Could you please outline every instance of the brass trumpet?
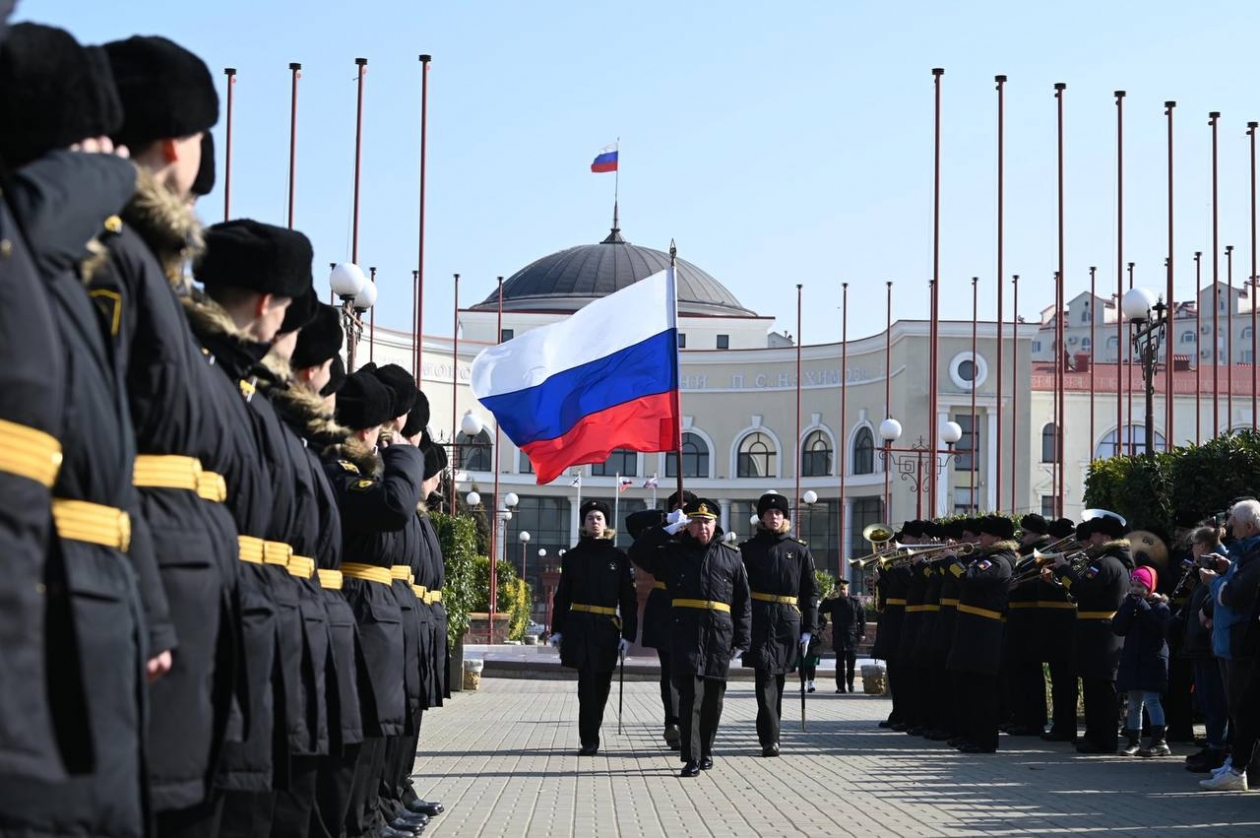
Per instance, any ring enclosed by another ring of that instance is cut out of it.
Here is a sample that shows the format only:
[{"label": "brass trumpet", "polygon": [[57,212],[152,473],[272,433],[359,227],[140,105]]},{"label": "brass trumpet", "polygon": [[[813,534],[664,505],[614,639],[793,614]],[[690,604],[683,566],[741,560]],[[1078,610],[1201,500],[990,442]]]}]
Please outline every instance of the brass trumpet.
[{"label": "brass trumpet", "polygon": [[865,527],[862,532],[863,538],[871,543],[873,547],[884,546],[867,555],[848,560],[848,566],[865,570],[886,555],[901,548],[895,542],[891,548],[886,546],[891,542],[895,533],[890,524],[876,523]]},{"label": "brass trumpet", "polygon": [[977,547],[969,542],[961,542],[956,544],[942,545],[936,545],[919,548],[908,546],[903,547],[899,545],[894,553],[886,554],[879,559],[881,568],[885,570],[911,563],[916,558],[921,556],[944,551],[952,551],[959,556],[971,555]]},{"label": "brass trumpet", "polygon": [[903,548],[898,544],[893,542],[891,547],[860,557],[847,560],[850,567],[864,570],[881,561],[885,558],[895,554]]}]

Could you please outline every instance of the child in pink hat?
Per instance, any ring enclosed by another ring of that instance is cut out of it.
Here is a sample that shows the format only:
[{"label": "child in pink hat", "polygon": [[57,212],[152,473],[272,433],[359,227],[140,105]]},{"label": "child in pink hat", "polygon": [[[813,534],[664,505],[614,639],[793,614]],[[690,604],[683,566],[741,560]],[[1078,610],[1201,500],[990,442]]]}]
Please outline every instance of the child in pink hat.
[{"label": "child in pink hat", "polygon": [[[1130,592],[1113,619],[1113,631],[1124,639],[1117,681],[1117,691],[1128,694],[1128,713],[1124,733],[1128,740],[1121,753],[1146,757],[1168,756],[1172,753],[1165,740],[1165,716],[1160,694],[1167,690],[1169,658],[1168,633],[1171,616],[1166,597],[1157,593],[1158,575],[1154,567],[1139,566],[1130,574]],[[1148,747],[1140,748],[1143,708],[1149,716],[1151,736]]]}]

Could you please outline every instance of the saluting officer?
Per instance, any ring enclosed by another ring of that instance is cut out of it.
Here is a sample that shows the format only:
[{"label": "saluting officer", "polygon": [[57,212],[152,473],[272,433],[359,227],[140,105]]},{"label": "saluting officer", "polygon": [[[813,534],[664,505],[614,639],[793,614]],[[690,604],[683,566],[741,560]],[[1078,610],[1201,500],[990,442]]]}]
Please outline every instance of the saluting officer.
[{"label": "saluting officer", "polygon": [[[74,721],[59,730],[68,777],[50,778],[51,765],[0,779],[0,834],[141,836],[148,821],[143,757],[145,612],[158,630],[166,620],[166,604],[131,482],[135,448],[117,369],[97,312],[83,287],[90,247],[110,216],[126,203],[134,187],[134,174],[127,162],[109,154],[78,154],[65,151],[74,142],[99,139],[117,127],[120,115],[107,66],[61,29],[20,23],[0,55],[4,158],[20,167],[6,195],[26,233],[35,268],[46,294],[64,362],[51,368],[69,397],[55,430],[61,457],[55,461],[49,441],[25,428],[0,442],[0,459],[52,485],[51,515],[55,530],[44,574],[46,610],[34,620],[43,641],[21,651],[47,661],[50,681],[32,684],[15,681],[7,670],[2,677],[11,723],[26,721],[25,705],[50,701],[54,722]],[[39,768],[39,754],[32,754],[31,770]]]},{"label": "saluting officer", "polygon": [[1009,584],[1015,562],[1014,526],[1009,518],[990,514],[977,521],[979,547],[973,559],[966,563],[956,557],[946,570],[958,579],[959,595],[954,640],[948,666],[954,678],[955,694],[955,710],[959,715],[958,731],[961,741],[957,748],[964,753],[994,753],[998,746],[999,705],[998,674],[1002,653],[1003,619],[1006,609]]},{"label": "saluting officer", "polygon": [[[669,595],[664,580],[655,578],[643,610],[643,634],[641,646],[656,650],[660,669],[660,691],[664,717],[663,739],[671,750],[680,750],[678,689],[673,680],[670,635],[673,618]],[[627,529],[632,538],[637,539],[648,527],[663,525],[666,513],[655,508],[631,514],[626,520]],[[685,490],[680,498],[677,492],[670,495],[666,503],[669,513],[695,501],[697,496]],[[647,570],[636,562],[640,569]]]},{"label": "saluting officer", "polygon": [[823,601],[820,608],[829,615],[832,634],[832,644],[836,657],[836,693],[841,693],[854,691],[857,646],[865,636],[865,611],[861,603],[849,596],[849,581],[842,578],[836,582],[835,596]]},{"label": "saluting officer", "polygon": [[588,501],[581,506],[582,535],[578,544],[566,552],[562,560],[561,577],[554,598],[551,643],[559,647],[562,666],[578,669],[580,757],[597,754],[600,741],[599,734],[612,677],[619,656],[624,657],[637,633],[637,605],[630,563],[624,552],[612,543],[616,532],[607,526],[610,517],[608,507],[600,501]]},{"label": "saluting officer", "polygon": [[1088,543],[1089,564],[1080,572],[1061,557],[1045,573],[1053,575],[1077,601],[1075,642],[1077,668],[1082,684],[1086,730],[1076,749],[1078,753],[1090,754],[1115,753],[1118,746],[1116,679],[1124,640],[1112,631],[1112,620],[1129,590],[1129,574],[1134,567],[1127,540],[1121,538],[1125,530],[1124,521],[1112,512],[1082,523],[1077,529],[1078,539]]},{"label": "saluting officer", "polygon": [[[747,575],[738,552],[722,542],[717,524],[718,508],[714,502],[702,498],[669,515],[665,526],[650,527],[629,549],[634,562],[666,583],[673,611],[671,654],[674,680],[679,692],[682,777],[693,777],[712,767],[713,744],[720,719],[729,663],[751,644],[750,596]],[[687,533],[675,540],[672,536],[685,528]]]},{"label": "saluting officer", "polygon": [[807,544],[790,536],[791,526],[787,497],[776,493],[765,493],[758,501],[757,533],[739,546],[747,576],[752,602],[752,644],[743,657],[743,664],[754,668],[758,710],[756,724],[763,757],[777,757],[780,752],[780,725],[785,674],[794,668],[803,651],[808,647],[817,619],[817,587],[812,556]]}]

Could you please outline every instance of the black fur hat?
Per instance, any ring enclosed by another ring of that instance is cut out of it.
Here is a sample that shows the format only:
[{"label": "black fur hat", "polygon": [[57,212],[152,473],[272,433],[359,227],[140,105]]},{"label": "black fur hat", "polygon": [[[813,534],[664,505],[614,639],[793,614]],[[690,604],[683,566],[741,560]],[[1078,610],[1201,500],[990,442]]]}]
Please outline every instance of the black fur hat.
[{"label": "black fur hat", "polygon": [[346,377],[344,384],[338,392],[336,411],[336,418],[339,423],[354,431],[369,429],[380,425],[394,417],[391,412],[392,400],[390,390],[371,373],[360,370]]},{"label": "black fur hat", "polygon": [[215,147],[212,133],[208,130],[202,134],[201,147],[201,158],[199,170],[191,186],[190,191],[193,195],[200,196],[208,195],[213,189],[216,181]]},{"label": "black fur hat", "polygon": [[1118,518],[1108,515],[1103,515],[1089,520],[1092,532],[1101,533],[1113,539],[1121,537],[1126,531],[1125,524]]},{"label": "black fur hat", "polygon": [[763,516],[768,510],[776,509],[782,512],[786,516],[790,515],[788,500],[785,496],[775,493],[765,493],[759,498],[757,506],[757,513],[759,518]]},{"label": "black fur hat", "polygon": [[262,294],[271,294],[295,299],[312,288],[312,272],[313,250],[309,239],[299,231],[246,219],[239,219],[213,225],[205,231],[205,252],[194,272],[197,279],[207,286],[227,286],[247,289]]},{"label": "black fur hat", "polygon": [[389,364],[373,369],[374,375],[394,393],[394,416],[400,416],[411,411],[416,403],[419,392],[414,379],[405,369],[396,364]]},{"label": "black fur hat", "polygon": [[401,431],[402,435],[409,439],[423,432],[426,426],[425,422],[421,421],[422,417],[420,412],[413,409],[408,415],[407,421]]},{"label": "black fur hat", "polygon": [[438,474],[446,468],[448,463],[448,457],[445,448],[440,445],[431,445],[424,450],[425,465],[424,472],[424,480],[428,480]]},{"label": "black fur hat", "polygon": [[219,103],[214,81],[209,69],[199,57],[168,39],[157,36],[134,36],[125,40],[111,42],[103,45],[112,67],[123,111],[123,122],[113,135],[115,140],[137,151],[158,140],[188,137],[199,132],[207,131],[217,123],[219,116]]},{"label": "black fur hat", "polygon": [[319,302],[313,287],[292,300],[286,311],[286,315],[277,334],[284,335],[305,328],[315,316]]},{"label": "black fur hat", "polygon": [[317,301],[313,318],[301,329],[291,361],[292,368],[296,370],[320,365],[338,355],[342,347],[344,337],[339,310],[328,304]]},{"label": "black fur hat", "polygon": [[925,526],[926,522],[919,520],[912,520],[904,523],[902,529],[904,535],[915,537],[923,537],[926,533]]},{"label": "black fur hat", "polygon": [[582,504],[579,511],[579,525],[584,524],[587,514],[592,511],[598,511],[603,514],[606,524],[611,526],[611,513],[606,503],[598,500],[589,500]]},{"label": "black fur hat", "polygon": [[1048,534],[1052,537],[1057,539],[1066,538],[1074,535],[1076,526],[1074,522],[1070,519],[1064,518],[1058,518],[1048,524]]},{"label": "black fur hat", "polygon": [[697,501],[697,496],[690,491],[684,490],[681,504],[679,500],[677,491],[671,494],[667,500],[667,508],[671,511],[677,508],[682,508],[691,503]]},{"label": "black fur hat", "polygon": [[1020,520],[1020,528],[1026,534],[1046,535],[1049,531],[1049,524],[1043,516],[1035,513],[1031,513],[1023,516]]},{"label": "black fur hat", "polygon": [[334,355],[330,369],[330,381],[320,391],[320,395],[326,397],[340,392],[347,378],[346,371],[344,363],[339,355]]},{"label": "black fur hat", "polygon": [[995,515],[987,515],[978,519],[979,533],[994,536],[1001,539],[1009,539],[1013,537],[1015,531],[1014,522],[1005,516]]},{"label": "black fur hat", "polygon": [[100,48],[82,46],[65,30],[33,23],[22,23],[13,26],[0,54],[0,147],[0,155],[10,167],[22,166],[53,150],[65,148],[86,138],[111,135],[122,123],[123,113],[108,61]]}]

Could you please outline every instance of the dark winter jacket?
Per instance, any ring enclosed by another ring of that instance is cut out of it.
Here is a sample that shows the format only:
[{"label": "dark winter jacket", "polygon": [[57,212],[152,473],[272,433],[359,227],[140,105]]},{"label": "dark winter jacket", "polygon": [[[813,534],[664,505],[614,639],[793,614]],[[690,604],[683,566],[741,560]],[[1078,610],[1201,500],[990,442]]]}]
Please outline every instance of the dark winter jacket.
[{"label": "dark winter jacket", "polygon": [[[668,650],[670,646],[670,631],[672,624],[672,609],[669,595],[664,581],[653,578],[644,566],[636,561],[635,565],[652,579],[652,588],[646,600],[643,611],[641,645],[646,648]],[[632,538],[636,539],[650,527],[664,525],[665,513],[655,508],[634,513],[626,518],[627,530]],[[634,556],[632,552],[629,557],[634,561]]]},{"label": "dark winter jacket", "polygon": [[1129,586],[1129,574],[1133,568],[1127,539],[1106,542],[1082,573],[1078,573],[1069,564],[1056,569],[1055,575],[1077,602],[1077,617],[1075,635],[1075,657],[1078,672],[1082,678],[1115,680],[1123,641],[1112,631],[1112,619],[1126,597]]},{"label": "dark winter jacket", "polygon": [[1260,535],[1236,541],[1228,548],[1232,564],[1224,576],[1213,580],[1210,586],[1216,605],[1213,616],[1214,650],[1217,657],[1232,659],[1254,659],[1257,650],[1245,643],[1250,626],[1252,613],[1260,586]]},{"label": "dark winter jacket", "polygon": [[1014,551],[1018,545],[1010,540],[977,551],[973,558],[965,564],[961,559],[951,562],[946,568],[959,582],[959,600],[952,647],[946,668],[954,671],[996,675],[1000,666],[1004,625],[1001,620],[1006,612],[1009,584],[1016,559]]},{"label": "dark winter jacket", "polygon": [[1167,638],[1171,615],[1166,600],[1162,597],[1154,601],[1130,595],[1125,598],[1112,622],[1113,633],[1124,638],[1116,684],[1117,691],[1141,690],[1155,692],[1165,692],[1168,683],[1169,649]]},{"label": "dark winter jacket", "polygon": [[886,661],[897,656],[899,647],[901,631],[905,618],[906,599],[910,576],[910,570],[904,566],[886,571],[880,569],[876,581],[876,606],[878,614],[878,629],[871,657]]},{"label": "dark winter jacket", "polygon": [[773,532],[759,527],[757,535],[739,545],[752,598],[752,645],[743,656],[744,665],[775,674],[786,673],[796,666],[801,634],[815,631],[818,597],[813,558],[807,545],[784,532]]},{"label": "dark winter jacket", "polygon": [[422,662],[422,675],[428,700],[427,707],[441,707],[450,696],[449,679],[449,651],[448,618],[441,594],[445,581],[444,557],[438,535],[431,519],[426,511],[420,511],[417,516],[424,542],[423,564],[416,576],[416,583],[424,588],[427,602],[418,603],[418,610],[423,613],[427,609],[428,642],[425,652],[428,656],[427,663]]},{"label": "dark winter jacket", "polygon": [[[1200,613],[1204,606],[1210,599],[1210,586],[1200,583],[1193,588],[1186,604],[1178,614],[1174,615],[1174,619],[1180,619],[1182,623],[1182,637],[1177,652],[1178,657],[1194,660],[1212,660],[1211,630],[1202,625]],[[1197,567],[1193,572],[1198,573]]]},{"label": "dark winter jacket", "polygon": [[577,669],[589,669],[595,672],[612,672],[618,661],[618,641],[623,638],[632,642],[637,633],[637,604],[630,562],[623,551],[613,545],[614,531],[607,528],[600,538],[585,537],[562,557],[561,577],[554,597],[552,631],[561,635],[560,656],[562,665]]},{"label": "dark winter jacket", "polygon": [[821,607],[829,617],[832,633],[832,647],[837,654],[855,652],[860,641],[865,638],[865,609],[859,601],[851,596],[845,595],[823,601]]},{"label": "dark winter jacket", "polygon": [[746,571],[738,552],[722,542],[720,527],[707,545],[702,545],[685,533],[674,539],[660,527],[652,527],[636,539],[629,552],[635,563],[666,583],[672,602],[672,625],[670,637],[673,673],[677,677],[699,677],[725,679],[734,653],[748,649],[751,643],[751,601]]}]

